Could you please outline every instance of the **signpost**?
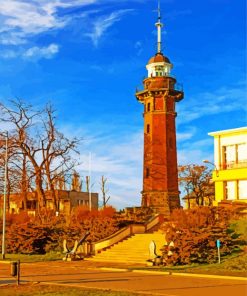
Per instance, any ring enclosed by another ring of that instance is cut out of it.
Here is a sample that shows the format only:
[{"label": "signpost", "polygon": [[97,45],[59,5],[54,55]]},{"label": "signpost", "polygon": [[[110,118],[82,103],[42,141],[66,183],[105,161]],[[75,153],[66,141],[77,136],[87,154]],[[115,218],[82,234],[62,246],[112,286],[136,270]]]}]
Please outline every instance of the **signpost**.
[{"label": "signpost", "polygon": [[221,243],[219,239],[217,241],[216,239],[216,244],[218,251],[218,263],[220,264],[221,263],[220,254],[220,249]]}]

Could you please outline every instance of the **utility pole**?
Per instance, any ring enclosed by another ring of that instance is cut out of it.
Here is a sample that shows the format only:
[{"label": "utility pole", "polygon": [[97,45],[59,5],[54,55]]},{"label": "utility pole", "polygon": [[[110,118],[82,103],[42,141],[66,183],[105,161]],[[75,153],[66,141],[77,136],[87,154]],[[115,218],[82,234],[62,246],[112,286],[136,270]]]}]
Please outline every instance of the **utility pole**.
[{"label": "utility pole", "polygon": [[3,220],[2,237],[2,258],[4,261],[5,257],[5,249],[6,241],[5,243],[6,223],[6,203],[7,185],[7,179],[8,161],[8,132],[6,132],[5,139],[5,160],[4,177],[4,182],[3,207]]}]

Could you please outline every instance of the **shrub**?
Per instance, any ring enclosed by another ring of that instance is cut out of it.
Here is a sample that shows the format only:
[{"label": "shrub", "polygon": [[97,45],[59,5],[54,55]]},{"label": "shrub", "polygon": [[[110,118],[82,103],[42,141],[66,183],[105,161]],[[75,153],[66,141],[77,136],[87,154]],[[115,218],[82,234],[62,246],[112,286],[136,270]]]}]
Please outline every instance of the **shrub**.
[{"label": "shrub", "polygon": [[243,219],[233,220],[231,221],[229,231],[233,232],[237,232],[239,235],[239,240],[240,238],[243,242],[244,245],[244,242],[247,243],[247,219],[241,218]]},{"label": "shrub", "polygon": [[7,225],[16,224],[21,224],[30,222],[31,218],[30,217],[26,211],[24,211],[18,214],[11,214],[7,213],[6,216],[6,223]]},{"label": "shrub", "polygon": [[166,239],[168,243],[173,241],[174,245],[171,249],[169,254],[166,246],[163,250],[163,255],[165,263],[174,265],[196,263],[209,263],[217,261],[217,255],[216,240],[221,240],[221,255],[224,256],[240,249],[236,245],[236,241],[240,235],[233,230],[229,231],[230,219],[233,211],[223,208],[219,208],[199,207],[199,208],[188,210],[174,210],[171,216],[171,222],[165,223],[163,227],[166,234]]},{"label": "shrub", "polygon": [[[75,240],[81,239],[85,232],[89,230],[90,234],[87,238],[88,241],[95,242],[108,236],[118,230],[117,223],[113,216],[115,212],[114,208],[106,208],[99,211],[89,211],[87,208],[79,207],[66,222],[66,216],[60,215],[57,217],[53,211],[46,209],[36,217],[31,219],[26,213],[14,214],[8,215],[6,231],[6,248],[8,253],[37,254],[43,254],[52,251],[62,251],[63,241],[65,238],[72,247]],[[0,240],[0,247],[2,242]]]},{"label": "shrub", "polygon": [[224,263],[224,268],[231,270],[246,271],[247,271],[247,254],[246,254],[233,258]]}]

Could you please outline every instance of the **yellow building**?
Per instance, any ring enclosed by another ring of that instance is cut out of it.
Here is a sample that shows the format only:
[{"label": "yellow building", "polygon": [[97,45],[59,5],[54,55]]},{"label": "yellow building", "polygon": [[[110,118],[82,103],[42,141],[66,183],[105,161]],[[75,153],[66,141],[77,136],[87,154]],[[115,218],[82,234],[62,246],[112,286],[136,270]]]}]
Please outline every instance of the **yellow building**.
[{"label": "yellow building", "polygon": [[209,133],[209,135],[214,137],[214,157],[215,169],[213,173],[213,180],[215,183],[215,203],[217,206],[219,202],[234,202],[232,203],[241,202],[247,202],[247,127],[240,127],[242,128],[232,129],[214,132]]}]

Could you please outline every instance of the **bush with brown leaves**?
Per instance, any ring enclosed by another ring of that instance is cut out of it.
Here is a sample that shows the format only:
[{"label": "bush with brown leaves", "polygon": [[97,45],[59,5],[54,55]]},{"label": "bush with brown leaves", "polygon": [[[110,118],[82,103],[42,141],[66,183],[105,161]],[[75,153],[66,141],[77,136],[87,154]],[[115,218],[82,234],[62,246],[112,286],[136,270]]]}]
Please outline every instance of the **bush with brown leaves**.
[{"label": "bush with brown leaves", "polygon": [[216,240],[220,240],[221,244],[221,256],[227,255],[238,249],[236,241],[239,236],[237,233],[228,231],[230,224],[230,220],[234,215],[233,211],[225,208],[199,207],[199,208],[188,210],[174,210],[171,216],[171,221],[164,224],[163,229],[166,234],[166,239],[167,243],[174,242],[174,247],[169,248],[170,252],[169,254],[167,245],[163,249],[163,256],[165,264],[178,265],[196,263],[211,263],[217,261],[217,255]]},{"label": "bush with brown leaves", "polygon": [[[25,213],[7,215],[6,240],[6,249],[8,253],[37,254],[43,254],[50,251],[62,251],[63,242],[64,238],[68,241],[69,245],[73,246],[75,240],[80,240],[87,230],[91,234],[86,238],[90,242],[95,242],[108,236],[118,230],[117,221],[114,219],[115,209],[110,207],[97,211],[96,210],[90,211],[86,208],[82,207],[78,207],[76,211],[69,217],[64,216],[62,215],[56,216],[54,211],[44,209],[44,211],[35,217],[30,217]],[[2,242],[0,240],[0,248]]]}]

